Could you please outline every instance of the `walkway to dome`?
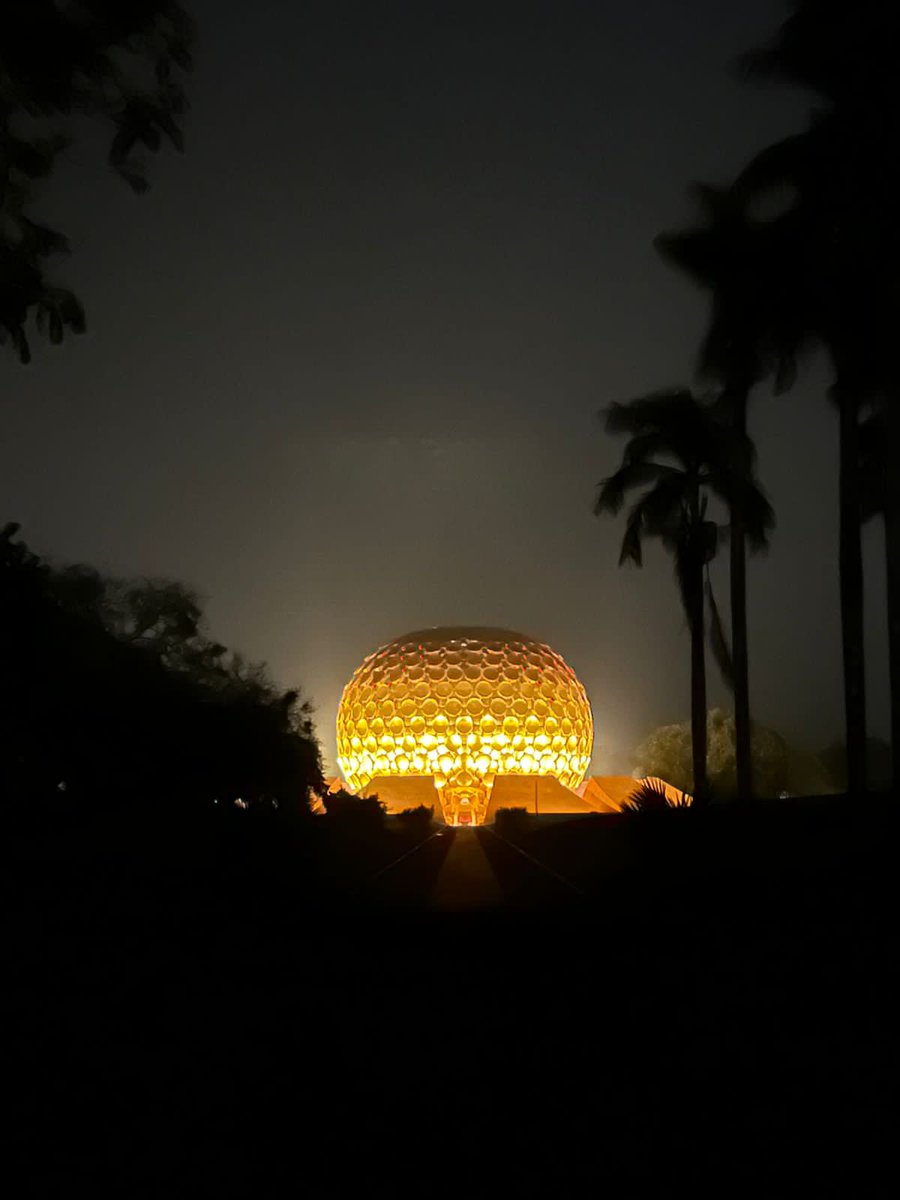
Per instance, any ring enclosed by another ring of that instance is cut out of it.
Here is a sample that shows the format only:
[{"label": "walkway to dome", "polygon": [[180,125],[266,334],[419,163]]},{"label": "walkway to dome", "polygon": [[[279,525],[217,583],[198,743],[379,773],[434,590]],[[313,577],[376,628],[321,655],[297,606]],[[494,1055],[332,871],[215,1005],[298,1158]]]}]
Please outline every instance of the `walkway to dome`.
[{"label": "walkway to dome", "polygon": [[429,907],[448,910],[461,910],[489,908],[504,904],[504,894],[475,830],[462,827],[455,831],[452,844],[439,872],[434,886],[429,897]]},{"label": "walkway to dome", "polygon": [[437,911],[462,912],[554,908],[583,903],[584,898],[576,886],[488,827],[443,828],[375,874],[366,886],[365,895],[377,905]]}]

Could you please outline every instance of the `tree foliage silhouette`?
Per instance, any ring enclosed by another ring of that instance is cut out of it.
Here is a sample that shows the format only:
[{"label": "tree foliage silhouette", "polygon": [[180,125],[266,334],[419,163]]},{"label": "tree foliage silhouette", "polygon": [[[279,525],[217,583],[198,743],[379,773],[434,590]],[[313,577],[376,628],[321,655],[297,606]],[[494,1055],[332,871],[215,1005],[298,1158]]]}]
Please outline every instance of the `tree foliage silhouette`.
[{"label": "tree foliage silhouette", "polygon": [[62,781],[69,794],[87,801],[141,799],[209,805],[215,797],[278,800],[305,810],[308,789],[322,787],[321,769],[309,706],[296,691],[276,688],[261,665],[249,664],[206,636],[199,601],[187,588],[171,583],[107,581],[87,567],[55,569],[29,552],[10,525],[0,534],[0,659],[5,665],[0,687],[0,772],[5,796],[25,798],[51,794]]},{"label": "tree foliage silhouette", "polygon": [[7,0],[0,18],[0,341],[9,343],[22,364],[31,361],[32,326],[55,345],[67,334],[84,332],[86,315],[74,292],[54,283],[47,273],[49,259],[69,252],[68,238],[34,219],[34,206],[40,183],[49,176],[69,141],[60,124],[77,117],[111,126],[108,156],[111,167],[137,193],[147,190],[148,182],[141,151],[156,154],[165,142],[183,150],[182,121],[187,104],[181,76],[191,67],[193,24],[178,0],[133,0],[125,5],[96,0],[62,4],[54,0]]},{"label": "tree foliage silhouette", "polygon": [[701,402],[690,391],[675,388],[611,406],[606,415],[607,432],[629,436],[618,471],[601,483],[595,506],[595,514],[618,514],[630,494],[639,493],[628,513],[619,561],[642,565],[644,539],[659,539],[672,558],[691,637],[691,707],[694,797],[700,804],[707,798],[705,628],[704,571],[718,550],[721,530],[708,514],[709,501],[713,497],[727,505],[740,503],[750,548],[763,549],[774,520],[771,508],[752,476],[752,447],[747,437],[738,433],[718,408]]}]

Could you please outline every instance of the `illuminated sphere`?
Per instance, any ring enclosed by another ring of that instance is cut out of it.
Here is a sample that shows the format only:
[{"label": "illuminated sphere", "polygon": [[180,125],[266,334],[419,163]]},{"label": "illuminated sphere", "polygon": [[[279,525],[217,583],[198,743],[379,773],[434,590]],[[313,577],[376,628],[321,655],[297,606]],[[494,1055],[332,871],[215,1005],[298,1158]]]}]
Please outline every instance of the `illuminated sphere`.
[{"label": "illuminated sphere", "polygon": [[584,688],[561,656],[548,646],[518,633],[497,628],[432,628],[407,634],[369,654],[344,689],[337,716],[337,757],[348,784],[358,791],[379,777],[431,776],[440,791],[445,813],[457,802],[471,803],[482,813],[496,775],[552,776],[571,789],[582,783],[590,762],[593,737],[592,713]]}]

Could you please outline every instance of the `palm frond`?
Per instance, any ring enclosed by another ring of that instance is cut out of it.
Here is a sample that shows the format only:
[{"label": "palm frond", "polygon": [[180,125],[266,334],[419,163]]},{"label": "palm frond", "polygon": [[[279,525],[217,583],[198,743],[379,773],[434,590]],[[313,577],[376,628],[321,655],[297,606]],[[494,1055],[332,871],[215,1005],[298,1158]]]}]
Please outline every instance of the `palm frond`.
[{"label": "palm frond", "polygon": [[643,435],[653,430],[672,429],[696,401],[691,392],[686,388],[661,389],[626,402],[615,402],[606,409],[606,431],[613,434]]},{"label": "palm frond", "polygon": [[[704,602],[700,571],[716,554],[721,536],[720,526],[706,517],[709,489],[717,491],[724,500],[734,492],[730,474],[743,475],[752,461],[749,439],[740,453],[735,447],[734,421],[724,419],[719,406],[682,388],[673,388],[638,397],[626,404],[613,404],[606,412],[607,430],[630,435],[619,470],[602,482],[594,507],[595,514],[618,513],[623,507],[629,493],[644,488],[628,511],[619,557],[620,566],[629,562],[642,566],[644,539],[657,538],[672,556],[682,601],[691,628],[703,619]],[[656,461],[661,455],[675,460],[678,466]]]},{"label": "palm frond", "polygon": [[653,241],[654,248],[663,260],[684,273],[698,286],[706,287],[710,278],[715,274],[719,264],[718,247],[705,229],[690,229],[690,230],[660,234]]},{"label": "palm frond", "polygon": [[733,656],[708,575],[705,584],[706,599],[709,612],[708,641],[713,658],[727,687],[733,692],[735,682]]},{"label": "palm frond", "polygon": [[708,520],[703,520],[698,529],[699,553],[704,565],[708,565],[716,556],[720,543],[721,531],[718,523]]},{"label": "palm frond", "polygon": [[606,513],[616,515],[621,509],[626,498],[627,487],[622,477],[623,473],[621,469],[602,481],[598,487],[597,496],[593,508],[594,515],[602,515]]},{"label": "palm frond", "polygon": [[814,127],[801,133],[789,136],[759,152],[744,169],[734,183],[735,195],[746,201],[777,186],[788,184],[796,186],[808,176],[820,152],[821,140],[818,130]]},{"label": "palm frond", "polygon": [[644,486],[651,485],[667,474],[671,469],[660,464],[627,461],[614,474],[601,482],[593,510],[596,516],[605,513],[616,514],[620,511],[629,492]]},{"label": "palm frond", "polygon": [[630,561],[642,566],[642,542],[645,537],[660,538],[667,546],[679,537],[683,526],[685,509],[684,494],[686,480],[683,472],[675,472],[670,476],[661,480],[637,500],[629,512],[619,558],[620,565]]},{"label": "palm frond", "polygon": [[629,514],[620,550],[619,562],[620,566],[629,561],[640,567],[642,566],[642,542],[644,534],[643,519],[643,512],[640,505],[636,505]]},{"label": "palm frond", "polygon": [[769,549],[770,536],[776,525],[775,513],[762,488],[751,479],[742,487],[740,500],[742,524],[748,547],[752,553],[764,553]]},{"label": "palm frond", "polygon": [[[658,455],[666,456],[672,453],[670,444],[661,431],[653,430],[646,433],[634,435],[628,442],[623,453],[623,462],[628,463],[650,463]],[[667,464],[655,463],[657,474],[663,474],[674,471],[675,468]]]},{"label": "palm frond", "polygon": [[691,479],[683,472],[673,472],[670,476],[659,480],[656,486],[643,497],[641,502],[648,534],[662,538],[676,536],[683,530],[688,519],[688,497],[692,486]]},{"label": "palm frond", "polygon": [[685,809],[691,806],[691,796],[667,785],[664,781],[656,777],[649,777],[639,781],[635,788],[623,803],[622,812],[638,813],[657,812],[673,809]]}]

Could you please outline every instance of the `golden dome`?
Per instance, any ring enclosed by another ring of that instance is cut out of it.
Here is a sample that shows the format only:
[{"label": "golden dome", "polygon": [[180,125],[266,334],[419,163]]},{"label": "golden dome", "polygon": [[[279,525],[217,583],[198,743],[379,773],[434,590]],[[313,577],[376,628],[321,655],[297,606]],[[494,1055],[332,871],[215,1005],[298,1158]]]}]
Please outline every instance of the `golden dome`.
[{"label": "golden dome", "polygon": [[477,821],[483,819],[491,786],[497,775],[552,776],[571,789],[581,784],[590,763],[593,735],[592,711],[583,686],[561,656],[550,647],[521,634],[498,628],[432,628],[403,635],[367,656],[344,690],[337,716],[337,758],[349,785],[358,791],[378,777],[431,776],[440,791],[445,817],[454,824],[462,806]]}]

